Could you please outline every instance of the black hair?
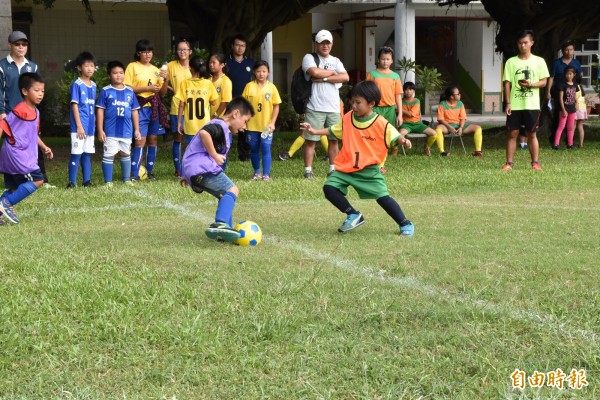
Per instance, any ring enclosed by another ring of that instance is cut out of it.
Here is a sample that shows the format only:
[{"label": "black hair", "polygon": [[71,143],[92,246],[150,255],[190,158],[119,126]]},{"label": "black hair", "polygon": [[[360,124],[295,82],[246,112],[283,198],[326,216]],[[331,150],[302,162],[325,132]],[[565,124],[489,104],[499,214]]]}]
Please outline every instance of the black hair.
[{"label": "black hair", "polygon": [[125,67],[123,63],[117,60],[113,60],[108,62],[106,67],[107,71],[107,74],[110,74],[114,68],[119,67],[123,69],[125,72]]},{"label": "black hair", "polygon": [[207,65],[206,61],[202,57],[198,56],[194,56],[190,61],[190,68],[192,72],[192,74],[196,73],[202,78],[208,78],[210,75]]},{"label": "black hair", "polygon": [[254,108],[251,103],[246,99],[242,97],[236,97],[229,102],[226,107],[224,114],[226,115],[231,113],[235,110],[239,110],[241,115],[250,115],[252,118],[255,114]]},{"label": "black hair", "polygon": [[520,31],[519,31],[517,35],[517,40],[519,40],[525,37],[526,36],[530,36],[531,40],[535,39],[534,38],[534,31],[530,29],[524,29]]},{"label": "black hair", "polygon": [[241,34],[237,34],[232,38],[231,42],[232,46],[235,41],[236,40],[243,41],[246,45],[248,42],[247,37],[244,35],[240,33]]},{"label": "black hair", "polygon": [[381,93],[377,86],[373,81],[369,80],[370,81],[362,81],[355,85],[352,89],[350,94],[350,98],[357,97],[361,97],[365,99],[369,103],[374,102],[374,106],[378,106],[381,99]]},{"label": "black hair", "polygon": [[176,42],[175,47],[175,54],[179,59],[179,54],[177,51],[178,45],[181,43],[186,43],[190,50],[192,50],[191,42],[184,38],[181,38]]},{"label": "black hair", "polygon": [[387,46],[384,46],[379,49],[377,59],[379,59],[380,58],[382,54],[391,54],[392,60],[393,62],[394,58],[394,51],[391,47]]},{"label": "black hair", "polygon": [[578,74],[576,68],[571,65],[567,65],[569,66],[566,66],[564,71],[563,76],[566,77],[567,72],[570,71],[574,73],[574,78],[576,78]]},{"label": "black hair", "polygon": [[22,91],[23,89],[28,90],[30,89],[33,84],[37,82],[42,83],[44,83],[44,81],[40,75],[37,73],[27,72],[20,74],[18,82],[19,90],[23,97]]},{"label": "black hair", "polygon": [[96,60],[94,56],[91,52],[86,51],[82,51],[76,58],[76,66],[81,67],[84,63],[89,62],[96,64]]},{"label": "black hair", "polygon": [[136,50],[134,54],[134,59],[139,62],[140,58],[140,57],[138,53],[144,51],[151,51],[155,50],[153,45],[149,40],[145,39],[140,39],[136,44]]},{"label": "black hair", "polygon": [[259,67],[264,66],[266,67],[269,72],[270,72],[270,70],[268,62],[264,60],[259,60],[254,62],[253,71],[256,71]]},{"label": "black hair", "polygon": [[459,88],[456,86],[450,86],[445,89],[445,91],[441,94],[440,99],[440,101],[444,100],[448,101],[453,95],[454,90]]},{"label": "black hair", "polygon": [[570,46],[575,46],[575,43],[573,41],[569,40],[568,40],[564,42],[563,42],[560,47],[562,52],[564,52],[565,49]]},{"label": "black hair", "polygon": [[403,86],[403,90],[405,91],[410,89],[411,90],[416,90],[416,85],[412,82],[410,81],[406,81]]},{"label": "black hair", "polygon": [[229,70],[226,60],[226,56],[222,53],[215,53],[210,56],[209,60],[214,57],[220,64],[224,64],[222,71],[225,75],[226,74],[230,71]]}]

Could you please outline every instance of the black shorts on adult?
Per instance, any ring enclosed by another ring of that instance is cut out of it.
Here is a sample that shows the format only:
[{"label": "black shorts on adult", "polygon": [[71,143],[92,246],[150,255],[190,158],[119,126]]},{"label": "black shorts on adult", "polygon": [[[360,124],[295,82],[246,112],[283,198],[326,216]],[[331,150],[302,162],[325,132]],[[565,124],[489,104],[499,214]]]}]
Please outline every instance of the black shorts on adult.
[{"label": "black shorts on adult", "polygon": [[539,124],[540,110],[513,110],[507,117],[506,123],[508,130],[512,131],[515,130],[519,130],[522,125],[525,129],[525,130],[529,132],[533,132],[537,131]]}]

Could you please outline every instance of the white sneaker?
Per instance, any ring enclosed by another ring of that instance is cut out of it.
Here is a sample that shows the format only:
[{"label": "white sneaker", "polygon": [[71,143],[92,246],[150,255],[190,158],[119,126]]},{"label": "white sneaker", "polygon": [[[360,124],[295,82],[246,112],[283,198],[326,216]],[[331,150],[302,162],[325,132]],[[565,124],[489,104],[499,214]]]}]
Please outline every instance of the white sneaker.
[{"label": "white sneaker", "polygon": [[45,182],[42,186],[43,188],[48,189],[54,189],[57,187],[53,185],[52,185],[47,182]]}]

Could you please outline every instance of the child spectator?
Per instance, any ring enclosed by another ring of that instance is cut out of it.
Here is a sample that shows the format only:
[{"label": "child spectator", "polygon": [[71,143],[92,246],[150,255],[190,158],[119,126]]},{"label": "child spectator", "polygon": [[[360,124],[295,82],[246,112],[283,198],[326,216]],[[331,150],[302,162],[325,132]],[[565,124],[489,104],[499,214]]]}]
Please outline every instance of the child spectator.
[{"label": "child spectator", "polygon": [[435,131],[443,134],[450,133],[454,135],[459,135],[474,133],[474,139],[475,151],[471,154],[476,157],[482,157],[482,128],[477,125],[468,123],[466,112],[464,105],[460,99],[461,93],[456,85],[446,88],[438,107],[437,119],[439,124]]},{"label": "child spectator", "polygon": [[40,125],[39,112],[36,107],[42,100],[44,96],[44,82],[38,73],[23,73],[19,76],[18,85],[24,100],[15,106],[0,123],[0,140],[3,134],[7,137],[0,151],[0,173],[4,173],[4,181],[6,189],[0,197],[0,224],[5,224],[3,217],[13,224],[19,223],[19,219],[14,211],[14,206],[36,191],[44,182],[44,178],[37,161],[38,145],[49,159],[53,158],[52,150],[44,144],[40,137]]},{"label": "child spectator", "polygon": [[91,179],[92,171],[91,155],[95,153],[94,139],[95,125],[95,118],[96,84],[90,79],[95,71],[95,58],[90,52],[84,51],[79,54],[76,59],[76,65],[80,75],[72,84],[70,90],[70,100],[71,154],[68,169],[68,183],[65,189],[75,188],[79,166],[81,164],[83,180],[83,187],[92,187]]},{"label": "child spectator", "polygon": [[566,124],[567,130],[567,149],[573,149],[576,114],[576,93],[579,89],[575,82],[576,69],[572,66],[568,65],[564,71],[564,82],[560,83],[558,88],[559,92],[560,111],[559,112],[558,126],[555,134],[554,143],[552,147],[555,150],[559,150],[560,139]]},{"label": "child spectator", "polygon": [[218,98],[214,105],[211,105],[211,114],[212,118],[217,118],[223,115],[223,113],[227,105],[232,99],[232,83],[230,79],[226,74],[228,72],[225,55],[221,53],[216,53],[211,56],[209,60],[209,68],[211,75],[211,80],[218,94]]},{"label": "child spectator", "polygon": [[245,98],[239,97],[229,102],[221,119],[214,119],[194,136],[185,151],[182,161],[182,175],[180,182],[182,186],[190,186],[197,194],[205,191],[219,200],[214,221],[205,232],[208,237],[215,240],[231,242],[239,238],[241,234],[233,229],[233,212],[239,193],[239,189],[222,170],[222,166],[225,160],[231,145],[230,132],[237,134],[240,130],[245,129],[247,121],[255,114],[251,104]]},{"label": "child spectator", "polygon": [[189,66],[190,57],[192,53],[191,43],[185,39],[180,39],[176,45],[176,51],[177,59],[172,61],[167,64],[168,77],[169,83],[168,89],[172,91],[172,97],[170,111],[170,129],[173,134],[173,139],[172,154],[175,170],[175,175],[180,177],[181,165],[181,147],[182,135],[177,131],[178,127],[178,121],[179,101],[175,96],[178,90],[180,83],[187,79],[191,78],[191,74]]},{"label": "child spectator", "polygon": [[131,169],[131,152],[132,136],[138,141],[141,137],[139,129],[139,105],[132,89],[124,84],[125,67],[120,61],[110,61],[107,65],[107,70],[110,80],[110,84],[101,89],[97,104],[97,128],[99,141],[104,143],[104,152],[102,162],[102,170],[106,187],[112,187],[114,157],[119,153],[122,172],[122,179],[125,184],[133,185],[130,175]]},{"label": "child spectator", "polygon": [[[272,162],[271,153],[271,148],[276,121],[279,113],[279,105],[281,101],[278,91],[274,84],[267,80],[269,72],[269,66],[267,62],[262,59],[254,63],[254,71],[255,79],[247,84],[242,94],[243,97],[249,100],[257,113],[248,121],[247,140],[251,150],[250,157],[254,173],[251,180],[271,180],[270,175]],[[262,150],[262,155],[263,173],[260,172],[260,153]]]},{"label": "child spectator", "polygon": [[585,96],[585,92],[582,85],[582,78],[579,73],[576,77],[576,81],[578,90],[576,93],[576,127],[578,132],[579,142],[579,148],[584,148],[584,122],[588,119],[587,110],[587,106]]},{"label": "child spectator", "polygon": [[336,208],[348,216],[338,231],[343,233],[357,228],[365,222],[361,213],[353,208],[346,197],[349,185],[354,188],[361,199],[376,199],[378,204],[398,223],[401,236],[414,236],[414,226],[405,216],[398,203],[389,195],[384,177],[381,173],[379,167],[389,148],[400,143],[407,148],[411,148],[411,142],[401,136],[394,126],[372,110],[379,103],[381,95],[376,85],[371,81],[362,81],[353,87],[351,94],[352,111],[345,114],[341,122],[331,127],[315,130],[306,122],[300,127],[312,135],[325,135],[332,134],[344,142],[335,161],[335,169],[327,179],[323,188],[325,196]]},{"label": "child spectator", "polygon": [[404,93],[404,97],[402,101],[402,106],[403,122],[399,130],[400,133],[403,137],[410,133],[424,133],[427,137],[427,141],[424,147],[424,153],[427,157],[431,155],[431,147],[435,141],[440,151],[440,156],[448,157],[450,154],[444,151],[444,138],[442,133],[431,128],[422,122],[420,100],[415,97],[416,85],[412,82],[406,82],[403,87]]},{"label": "child spectator", "polygon": [[190,62],[190,66],[192,78],[186,80],[181,83],[175,96],[179,100],[178,120],[178,132],[184,135],[185,144],[189,144],[199,130],[210,121],[210,107],[218,100],[218,95],[214,86],[210,80],[207,66],[205,60],[198,56],[194,56]]}]

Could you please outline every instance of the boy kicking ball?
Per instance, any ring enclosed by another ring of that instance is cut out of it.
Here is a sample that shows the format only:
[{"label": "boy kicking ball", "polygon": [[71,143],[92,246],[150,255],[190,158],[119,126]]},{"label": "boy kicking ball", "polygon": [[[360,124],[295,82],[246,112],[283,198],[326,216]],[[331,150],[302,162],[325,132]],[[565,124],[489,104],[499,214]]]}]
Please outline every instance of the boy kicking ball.
[{"label": "boy kicking ball", "polygon": [[206,125],[193,137],[185,151],[182,161],[182,175],[179,180],[182,186],[189,186],[197,193],[207,192],[219,200],[214,221],[205,232],[208,237],[214,240],[232,242],[240,238],[240,233],[233,229],[233,212],[239,193],[239,189],[223,171],[222,167],[225,161],[231,145],[230,134],[245,129],[247,121],[255,114],[252,106],[246,99],[239,97],[228,103],[222,118],[213,119]]},{"label": "boy kicking ball", "polygon": [[307,123],[302,123],[300,127],[312,135],[334,135],[344,143],[335,161],[335,170],[326,180],[323,189],[326,198],[339,210],[348,216],[338,231],[342,233],[350,231],[362,225],[365,221],[361,213],[353,208],[347,199],[348,186],[352,186],[362,199],[376,199],[377,203],[390,215],[399,226],[401,236],[414,236],[414,226],[405,216],[398,203],[389,195],[384,177],[380,171],[379,166],[384,159],[389,148],[400,144],[409,149],[412,147],[411,142],[401,136],[397,130],[382,117],[372,111],[379,102],[382,95],[373,81],[363,81],[353,87],[350,102],[352,110],[344,115],[342,122],[328,128],[315,130]]}]

